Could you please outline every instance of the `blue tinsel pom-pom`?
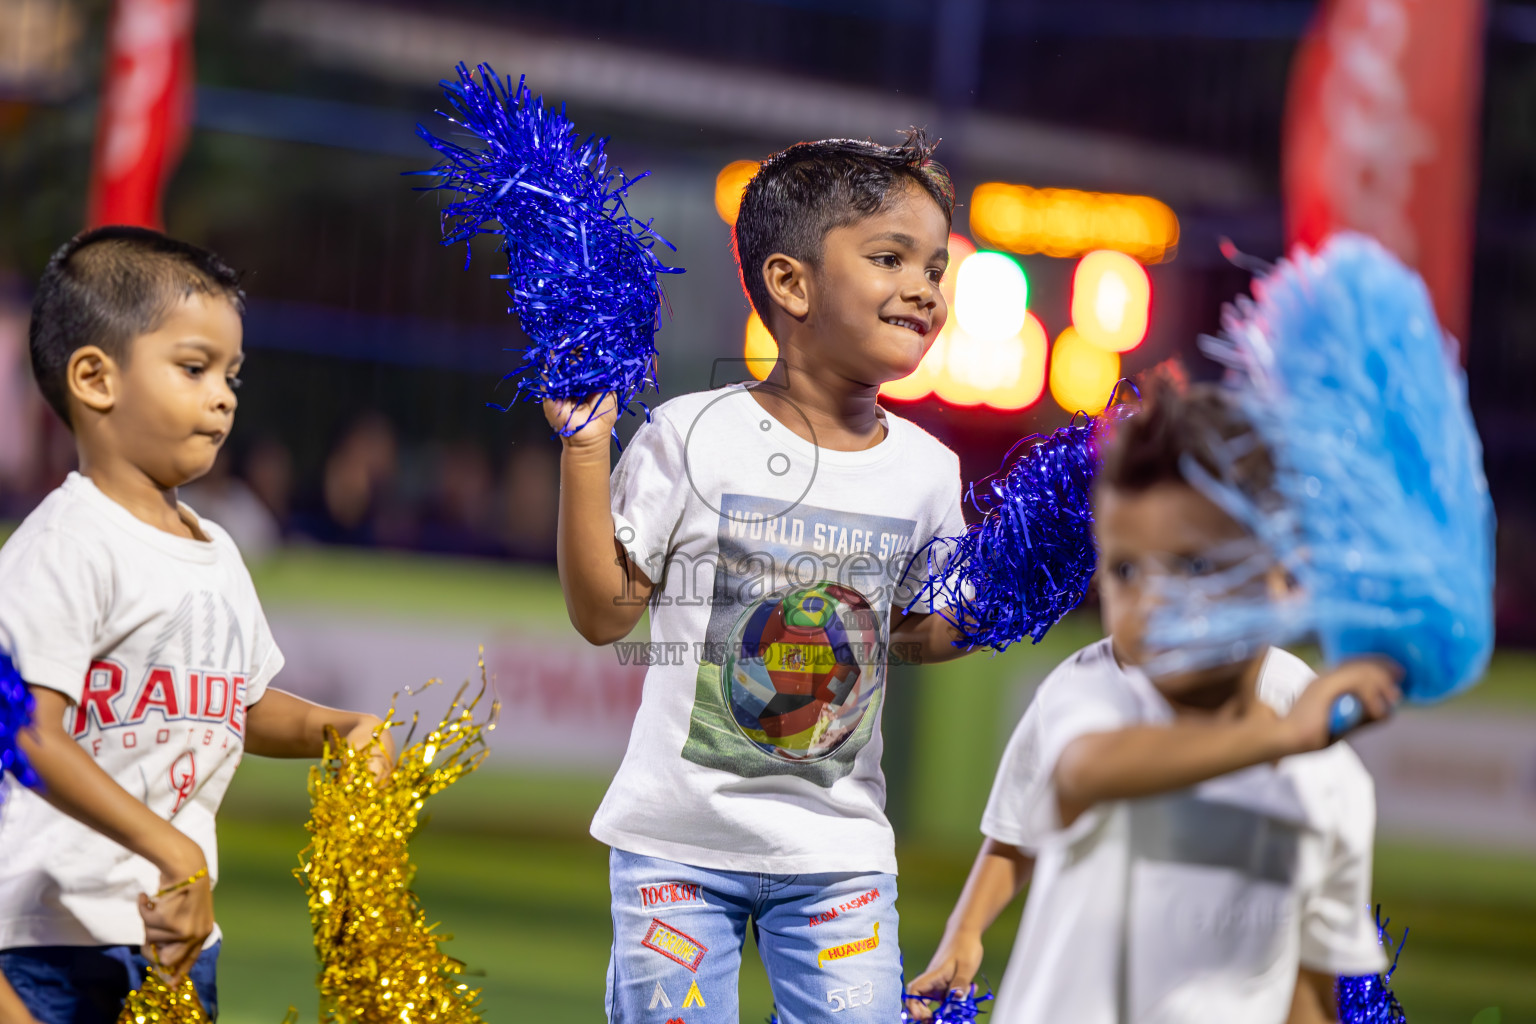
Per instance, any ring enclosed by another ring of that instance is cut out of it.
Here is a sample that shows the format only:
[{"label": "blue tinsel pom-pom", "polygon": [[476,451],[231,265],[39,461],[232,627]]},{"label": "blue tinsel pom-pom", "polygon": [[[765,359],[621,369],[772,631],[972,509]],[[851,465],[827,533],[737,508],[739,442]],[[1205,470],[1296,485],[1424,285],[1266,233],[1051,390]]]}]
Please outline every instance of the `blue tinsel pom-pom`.
[{"label": "blue tinsel pom-pom", "polygon": [[[975,1024],[984,1010],[982,1004],[995,998],[992,993],[978,994],[978,987],[972,984],[966,993],[948,992],[938,1006],[934,1008],[930,1024]],[[916,1019],[903,1008],[895,1024],[912,1024]],[[780,1024],[775,1011],[767,1020],[767,1024]],[[903,998],[923,998],[909,995]]]},{"label": "blue tinsel pom-pom", "polygon": [[[437,166],[420,174],[442,178],[433,188],[455,196],[442,210],[443,245],[465,242],[467,269],[469,241],[479,233],[498,234],[508,262],[507,288],[511,308],[531,342],[523,352],[522,365],[507,375],[516,384],[515,400],[580,399],[594,393],[613,392],[626,410],[647,387],[655,387],[655,338],[663,295],[658,275],[682,271],[662,265],[653,250],[657,242],[673,248],[646,223],[631,218],[625,205],[629,189],[647,174],[631,178],[607,171],[606,139],[581,139],[563,111],[546,108],[520,78],[516,87],[481,64],[479,82],[464,64],[457,66],[458,80],[441,83],[452,110],[441,115],[480,143],[473,148],[438,137],[419,125],[416,132],[443,157]],[[582,426],[567,423],[566,433]]]},{"label": "blue tinsel pom-pom", "polygon": [[916,554],[927,561],[927,578],[908,605],[924,602],[951,623],[959,635],[958,647],[989,647],[999,651],[1027,637],[1037,644],[1049,629],[1083,600],[1095,571],[1097,554],[1093,534],[1092,486],[1099,465],[1098,434],[1102,420],[1122,418],[1134,411],[1134,403],[1121,400],[1122,393],[1136,390],[1122,380],[1101,418],[1078,413],[1069,424],[1048,435],[1030,435],[1011,448],[999,473],[971,485],[966,498],[983,517],[960,537],[935,539]]},{"label": "blue tinsel pom-pom", "polygon": [[[1385,973],[1359,976],[1340,976],[1336,984],[1339,1024],[1405,1024],[1406,1017],[1400,1004],[1390,987],[1407,934],[1406,927],[1396,945],[1391,966]],[[1379,905],[1376,909],[1378,940],[1390,949],[1395,945],[1385,929],[1390,920],[1382,921]]]},{"label": "blue tinsel pom-pom", "polygon": [[11,772],[21,784],[31,787],[38,785],[38,779],[19,746],[19,733],[31,725],[33,713],[33,698],[26,684],[21,678],[8,654],[0,650],[0,774]]},{"label": "blue tinsel pom-pom", "polygon": [[1259,437],[1274,456],[1277,503],[1260,503],[1229,479],[1211,479],[1186,466],[1191,481],[1247,527],[1297,584],[1300,600],[1274,601],[1263,595],[1238,596],[1231,580],[1220,580],[1220,593],[1179,595],[1149,621],[1148,645],[1166,653],[1148,665],[1154,675],[1232,659],[1229,653],[1314,635],[1330,665],[1354,655],[1383,654],[1404,667],[1403,692],[1410,701],[1440,700],[1475,683],[1492,650],[1493,510],[1481,464],[1481,447],[1467,403],[1465,375],[1439,326],[1424,282],[1371,238],[1348,233],[1334,236],[1315,255],[1300,251],[1254,283],[1252,300],[1241,298],[1225,312],[1222,339],[1206,339],[1208,352],[1230,367],[1229,379]]}]

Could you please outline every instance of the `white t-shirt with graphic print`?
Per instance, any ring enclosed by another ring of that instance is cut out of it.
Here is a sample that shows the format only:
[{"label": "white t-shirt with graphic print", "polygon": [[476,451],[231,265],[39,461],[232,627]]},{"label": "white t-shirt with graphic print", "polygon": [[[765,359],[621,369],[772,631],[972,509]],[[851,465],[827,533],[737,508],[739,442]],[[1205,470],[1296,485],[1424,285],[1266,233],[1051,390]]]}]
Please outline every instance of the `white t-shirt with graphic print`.
[{"label": "white t-shirt with graphic print", "polygon": [[741,385],[676,398],[655,409],[625,449],[610,480],[616,537],[656,586],[649,609],[650,644],[614,645],[618,658],[645,657],[648,668],[626,755],[592,823],[592,835],[615,848],[713,869],[792,873],[896,870],[893,833],[885,816],[880,729],[891,609],[903,607],[927,565],[913,557],[931,538],[963,533],[958,457],[917,425],[881,410],[886,435],[873,448],[851,452],[816,447],[766,412]]},{"label": "white t-shirt with graphic print", "polygon": [[[1332,974],[1368,974],[1385,967],[1370,909],[1375,810],[1372,778],[1346,743],[1221,776],[1188,789],[1155,797],[1100,803],[1062,828],[1053,784],[1054,768],[1065,747],[1083,735],[1172,720],[1172,710],[1143,672],[1120,666],[1107,639],[1076,652],[1042,683],[1006,749],[982,823],[986,836],[1035,852],[1036,864],[1023,919],[991,1018],[999,1024],[1282,1024],[1287,1018],[1299,965]],[[1303,661],[1272,647],[1261,670],[1259,697],[1283,715],[1315,675]]]},{"label": "white t-shirt with graphic print", "polygon": [[[59,691],[72,701],[64,723],[84,751],[121,786],[198,843],[217,880],[216,811],[243,753],[246,714],[282,665],[249,574],[229,535],[209,521],[199,522],[209,541],[176,537],[140,521],[76,472],[26,519],[0,551],[0,639],[26,683]],[[0,949],[42,945],[140,945],[145,938],[136,898],[159,888],[159,872],[151,863],[48,805],[41,797],[10,780],[0,818]]]}]

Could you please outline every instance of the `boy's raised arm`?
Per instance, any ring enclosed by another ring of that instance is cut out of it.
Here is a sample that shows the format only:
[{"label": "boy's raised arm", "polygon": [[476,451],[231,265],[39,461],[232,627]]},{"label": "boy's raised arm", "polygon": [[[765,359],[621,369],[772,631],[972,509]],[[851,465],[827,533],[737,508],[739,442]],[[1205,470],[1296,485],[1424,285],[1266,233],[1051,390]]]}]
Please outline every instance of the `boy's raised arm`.
[{"label": "boy's raised arm", "polygon": [[160,871],[162,890],[179,886],[173,894],[154,902],[141,895],[139,908],[146,921],[147,944],[158,948],[162,962],[180,971],[190,968],[215,924],[206,859],[200,845],[123,788],[63,729],[64,716],[72,704],[63,694],[47,687],[31,686],[36,705],[33,729],[22,733],[21,744],[41,783],[38,793],[54,807],[151,862]]},{"label": "boy's raised arm", "polygon": [[1284,718],[1257,700],[1243,717],[1205,720],[1180,719],[1167,724],[1137,725],[1117,730],[1084,735],[1065,745],[1052,773],[1062,827],[1069,825],[1091,806],[1104,801],[1140,797],[1180,789],[1250,766],[1326,747],[1331,741],[1328,722],[1334,699],[1353,692],[1367,708],[1367,721],[1386,717],[1399,698],[1397,668],[1383,659],[1363,658],[1349,661],[1310,683]]},{"label": "boy's raised arm", "polygon": [[549,424],[559,430],[567,424],[584,424],[571,435],[562,437],[557,545],[558,572],[570,620],[584,639],[594,644],[607,644],[622,639],[635,627],[647,605],[654,583],[635,566],[615,537],[610,494],[610,436],[618,411],[611,393],[589,396],[581,402],[545,401],[544,410]]}]

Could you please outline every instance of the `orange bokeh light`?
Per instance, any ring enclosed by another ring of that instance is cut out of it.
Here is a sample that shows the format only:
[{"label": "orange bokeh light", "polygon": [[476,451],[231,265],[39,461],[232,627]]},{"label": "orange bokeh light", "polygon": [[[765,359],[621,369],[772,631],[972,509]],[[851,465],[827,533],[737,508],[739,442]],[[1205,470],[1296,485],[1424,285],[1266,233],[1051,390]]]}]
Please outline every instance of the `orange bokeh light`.
[{"label": "orange bokeh light", "polygon": [[1120,378],[1120,359],[1118,355],[1084,341],[1073,327],[1068,327],[1058,337],[1051,352],[1049,380],[1052,397],[1062,409],[1070,413],[1083,412],[1097,414],[1105,408]]},{"label": "orange bokeh light", "polygon": [[973,234],[983,245],[1022,254],[1037,253],[1059,257],[1076,257],[1100,248],[1123,252],[1146,264],[1171,260],[1176,253],[1179,234],[1178,218],[1166,204],[1147,196],[1096,193],[1065,189],[1041,189],[1002,183],[984,183],[973,191],[969,223]]},{"label": "orange bokeh light", "polygon": [[777,359],[778,351],[776,342],[755,311],[749,314],[745,330],[743,355],[749,372],[759,381],[767,376]]},{"label": "orange bokeh light", "polygon": [[739,160],[730,163],[718,173],[715,186],[715,207],[719,215],[727,224],[734,226],[738,215],[744,188],[756,173],[760,165],[757,161]]},{"label": "orange bokeh light", "polygon": [[1109,352],[1122,353],[1136,348],[1145,338],[1148,326],[1151,296],[1150,280],[1144,267],[1129,255],[1114,250],[1097,250],[1083,257],[1074,273],[1071,309],[1072,323],[1083,340]]}]

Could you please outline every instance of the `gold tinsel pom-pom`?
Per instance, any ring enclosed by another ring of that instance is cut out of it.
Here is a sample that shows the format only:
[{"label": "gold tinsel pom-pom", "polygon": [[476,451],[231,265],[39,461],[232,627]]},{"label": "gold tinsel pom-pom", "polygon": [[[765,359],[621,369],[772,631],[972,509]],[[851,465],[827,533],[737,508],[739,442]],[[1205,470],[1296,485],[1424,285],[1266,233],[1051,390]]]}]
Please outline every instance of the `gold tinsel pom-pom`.
[{"label": "gold tinsel pom-pom", "polygon": [[139,989],[129,994],[116,1024],[209,1024],[191,979],[185,977],[175,989],[171,988],[156,968],[152,968],[146,972],[145,980]]},{"label": "gold tinsel pom-pom", "polygon": [[486,756],[485,732],[493,728],[499,705],[494,702],[486,718],[476,721],[475,710],[485,692],[483,659],[482,688],[473,701],[462,702],[467,686],[460,689],[440,723],[415,743],[409,734],[392,772],[379,781],[369,761],[377,758],[382,730],[397,726],[394,704],[368,750],[355,750],[335,733],[329,734],[323,761],[310,770],[312,810],[307,827],[311,840],[295,873],[306,887],[316,950],[321,964],[319,979],[321,1019],[324,1024],[383,1024],[387,1022],[442,1022],[446,1024],[480,1024],[475,1008],[480,994],[458,979],[465,966],[439,949],[448,938],[429,925],[410,886],[415,873],[407,848],[426,798],[443,790],[476,768]]}]

